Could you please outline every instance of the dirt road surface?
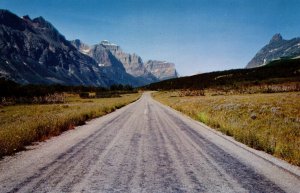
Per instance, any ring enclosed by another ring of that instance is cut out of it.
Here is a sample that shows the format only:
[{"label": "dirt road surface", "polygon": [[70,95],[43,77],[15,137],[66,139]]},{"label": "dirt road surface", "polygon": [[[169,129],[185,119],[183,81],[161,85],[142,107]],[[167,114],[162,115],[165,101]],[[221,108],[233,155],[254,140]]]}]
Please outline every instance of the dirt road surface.
[{"label": "dirt road surface", "polygon": [[227,192],[270,192],[274,193],[285,192],[300,192],[300,172],[299,167],[295,167],[262,152],[256,151],[193,120],[153,100],[149,93],[145,93],[139,100],[106,116],[93,120],[82,126],[34,146],[30,147],[30,150],[21,152],[13,156],[6,157],[0,161],[0,192],[136,192],[140,193],[197,192]]}]

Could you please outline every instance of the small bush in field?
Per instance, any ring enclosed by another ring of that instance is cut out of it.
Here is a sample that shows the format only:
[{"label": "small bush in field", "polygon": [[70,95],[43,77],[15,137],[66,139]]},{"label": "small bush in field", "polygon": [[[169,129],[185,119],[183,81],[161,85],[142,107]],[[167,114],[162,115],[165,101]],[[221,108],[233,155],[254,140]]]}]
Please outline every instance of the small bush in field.
[{"label": "small bush in field", "polygon": [[87,92],[82,92],[79,94],[80,98],[89,98],[89,93]]},{"label": "small bush in field", "polygon": [[204,113],[206,112],[201,112],[198,114],[198,118],[200,122],[207,123],[208,122],[208,118],[206,114]]},{"label": "small bush in field", "polygon": [[179,95],[180,97],[189,96],[205,96],[204,90],[181,90],[179,91]]}]

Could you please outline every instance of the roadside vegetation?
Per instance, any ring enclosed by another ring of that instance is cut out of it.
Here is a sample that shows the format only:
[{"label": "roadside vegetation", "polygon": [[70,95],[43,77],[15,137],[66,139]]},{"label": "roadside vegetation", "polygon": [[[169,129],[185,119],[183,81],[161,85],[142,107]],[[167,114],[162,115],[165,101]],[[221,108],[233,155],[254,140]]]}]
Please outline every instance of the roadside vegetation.
[{"label": "roadside vegetation", "polygon": [[169,106],[190,116],[195,119],[204,123],[220,131],[253,148],[264,151],[268,153],[283,159],[293,164],[300,166],[300,63],[300,59],[292,59],[284,58],[272,62],[262,67],[247,69],[238,69],[207,73],[173,79],[151,84],[142,88],[146,90],[157,90],[158,92],[153,94],[154,98]]},{"label": "roadside vegetation", "polygon": [[[128,86],[125,90],[124,86],[116,85],[109,89],[90,87],[72,87],[56,85],[48,86],[30,85],[24,86],[9,82],[14,85],[10,90],[8,86],[7,92],[1,92],[0,115],[0,157],[12,154],[18,151],[26,149],[24,147],[33,143],[33,142],[45,140],[53,136],[59,135],[61,132],[72,129],[76,126],[84,124],[87,120],[107,114],[132,102],[138,99],[142,95]],[[83,92],[94,97],[80,97]],[[3,83],[1,88],[9,83]],[[97,94],[101,92],[104,95]]]},{"label": "roadside vegetation", "polygon": [[186,114],[191,117],[208,125],[215,129],[220,131],[253,148],[264,151],[275,156],[283,159],[293,164],[300,166],[300,92],[263,93],[251,94],[237,94],[236,92],[228,93],[213,89],[209,89],[199,92],[185,91],[187,90],[164,91],[153,93],[154,98],[163,103],[173,108]]},{"label": "roadside vegetation", "polygon": [[78,94],[82,98],[101,98],[120,97],[121,94],[137,93],[136,89],[129,85],[112,85],[108,88],[102,87],[82,86],[78,86],[54,85],[36,85],[30,84],[24,85],[18,84],[12,81],[0,78],[0,105],[4,105],[25,104],[43,104],[64,103],[65,100],[64,93],[69,93]]}]

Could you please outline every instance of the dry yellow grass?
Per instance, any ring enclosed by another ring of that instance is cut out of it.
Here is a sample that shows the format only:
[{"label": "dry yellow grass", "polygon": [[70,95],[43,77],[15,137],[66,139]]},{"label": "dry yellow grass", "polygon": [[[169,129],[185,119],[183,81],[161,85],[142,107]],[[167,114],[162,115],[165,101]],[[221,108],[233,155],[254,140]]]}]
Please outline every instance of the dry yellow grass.
[{"label": "dry yellow grass", "polygon": [[200,121],[228,135],[232,136],[237,140],[249,146],[266,152],[283,159],[293,164],[300,166],[300,92],[261,94],[227,95],[225,96],[213,96],[206,93],[207,96],[183,97],[179,97],[178,92],[175,91],[171,92],[158,92],[153,94],[154,98],[165,104],[190,116],[195,119]]},{"label": "dry yellow grass", "polygon": [[116,109],[121,107],[138,99],[142,95],[138,93],[136,94],[130,94],[124,95],[120,98],[83,99],[81,99],[77,96],[71,95],[67,95],[66,102],[63,104],[27,105],[19,105],[0,107],[0,157],[4,155],[8,155],[20,150],[24,149],[25,146],[30,144],[35,141],[40,141],[59,134],[64,131],[74,128],[74,126],[83,124],[86,120],[104,115],[113,111]]}]

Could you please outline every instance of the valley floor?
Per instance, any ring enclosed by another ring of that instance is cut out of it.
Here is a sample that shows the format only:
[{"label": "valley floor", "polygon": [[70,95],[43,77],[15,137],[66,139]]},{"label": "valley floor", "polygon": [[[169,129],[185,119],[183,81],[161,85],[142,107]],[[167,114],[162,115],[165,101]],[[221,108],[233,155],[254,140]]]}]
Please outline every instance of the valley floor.
[{"label": "valley floor", "polygon": [[93,192],[97,193],[102,192],[172,193],[177,192],[222,192],[226,193],[235,192],[285,192],[298,193],[300,188],[300,169],[270,155],[250,148],[229,138],[186,116],[152,99],[149,93],[145,93],[139,100],[105,116],[89,121],[86,125],[78,127],[37,145],[31,149],[6,158],[0,161],[0,192]]}]

